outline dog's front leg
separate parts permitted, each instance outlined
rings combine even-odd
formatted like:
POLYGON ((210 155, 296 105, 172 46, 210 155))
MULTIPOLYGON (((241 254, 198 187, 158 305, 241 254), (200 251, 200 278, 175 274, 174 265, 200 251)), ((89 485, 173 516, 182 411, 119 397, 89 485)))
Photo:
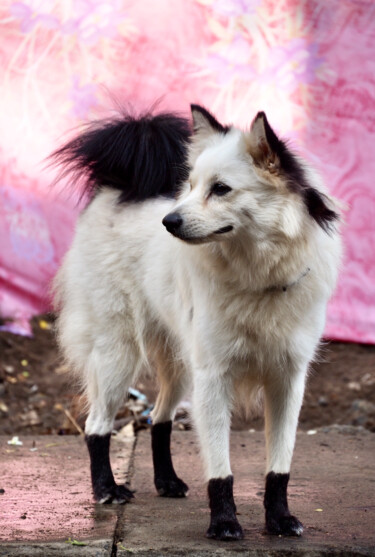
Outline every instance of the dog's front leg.
POLYGON ((198 369, 194 375, 194 393, 193 402, 196 426, 198 431, 203 457, 205 462, 208 479, 208 492, 211 515, 210 525, 206 533, 207 537, 222 540, 237 540, 243 538, 243 531, 236 517, 236 508, 233 496, 233 478, 230 466, 229 451, 229 442, 232 386, 232 382, 226 373, 221 374, 209 369, 198 369))
POLYGON ((266 529, 271 534, 299 536, 303 531, 303 526, 300 521, 289 512, 287 497, 287 489, 289 478, 289 474, 294 447, 299 414, 302 403, 304 391, 306 370, 307 365, 292 374, 281 375, 278 369, 273 376, 268 378, 264 388, 265 394, 265 406, 267 461, 267 470, 264 503, 266 514, 266 529))

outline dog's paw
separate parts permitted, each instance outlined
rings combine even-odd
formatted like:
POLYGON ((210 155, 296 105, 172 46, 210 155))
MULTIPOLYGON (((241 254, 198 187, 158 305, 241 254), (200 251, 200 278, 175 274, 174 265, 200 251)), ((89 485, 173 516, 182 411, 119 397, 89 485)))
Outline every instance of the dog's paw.
POLYGON ((100 504, 124 504, 129 502, 134 496, 133 492, 123 485, 115 484, 109 488, 102 489, 99 493, 95 493, 95 500, 100 504))
POLYGON ((176 477, 169 479, 161 479, 159 478, 155 479, 155 486, 159 496, 166 497, 176 498, 180 498, 185 497, 188 492, 188 487, 180 478, 176 477))
POLYGON ((303 532, 303 524, 295 517, 291 515, 287 516, 282 516, 277 518, 273 517, 267 517, 266 525, 266 529, 269 534, 281 535, 290 536, 301 536, 303 532))
POLYGON ((241 540, 244 536, 242 528, 237 519, 229 519, 211 523, 206 533, 206 537, 213 539, 225 541, 241 540))

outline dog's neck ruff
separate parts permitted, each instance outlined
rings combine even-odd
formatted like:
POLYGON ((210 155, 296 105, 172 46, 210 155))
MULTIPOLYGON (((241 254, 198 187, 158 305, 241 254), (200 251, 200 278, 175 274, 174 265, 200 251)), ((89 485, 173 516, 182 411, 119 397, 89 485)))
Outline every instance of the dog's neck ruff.
POLYGON ((290 283, 282 285, 277 285, 271 286, 265 289, 266 292, 285 292, 298 284, 303 278, 307 276, 311 269, 308 266, 305 271, 301 273, 297 279, 290 283))

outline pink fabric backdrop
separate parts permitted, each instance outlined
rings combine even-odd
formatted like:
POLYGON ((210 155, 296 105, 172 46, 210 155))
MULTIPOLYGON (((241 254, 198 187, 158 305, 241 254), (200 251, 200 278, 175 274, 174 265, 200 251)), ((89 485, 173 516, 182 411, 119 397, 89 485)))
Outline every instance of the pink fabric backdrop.
POLYGON ((375 343, 375 192, 373 186, 375 171, 375 5, 372 0, 177 0, 73 0, 69 1, 33 0, 22 2, 3 0, 0 7, 1 42, 0 47, 1 86, 0 109, 0 316, 14 316, 13 330, 26 331, 29 315, 49 308, 48 286, 71 240, 78 211, 77 199, 50 187, 54 174, 43 168, 43 159, 86 119, 108 115, 118 101, 140 109, 148 108, 159 98, 161 108, 169 108, 187 114, 190 101, 204 104, 225 122, 248 126, 258 109, 265 110, 272 124, 282 135, 292 138, 295 146, 320 169, 333 193, 347 204, 345 235, 346 256, 337 292, 329 307, 326 335, 332 338, 375 343))

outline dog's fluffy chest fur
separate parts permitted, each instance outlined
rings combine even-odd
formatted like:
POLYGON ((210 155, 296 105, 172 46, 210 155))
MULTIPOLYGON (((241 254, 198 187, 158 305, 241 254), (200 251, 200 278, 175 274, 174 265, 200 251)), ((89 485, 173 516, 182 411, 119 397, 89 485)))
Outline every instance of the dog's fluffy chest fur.
POLYGON ((330 289, 329 282, 335 278, 317 275, 327 263, 328 253, 317 258, 317 250, 311 249, 296 261, 277 256, 276 260, 267 263, 254 261, 257 254, 248 246, 231 254, 230 246, 226 251, 216 245, 190 246, 167 234, 161 224, 161 219, 173 206, 173 202, 161 199, 119 208, 116 204, 116 193, 109 191, 99 194, 81 217, 71 257, 77 252, 75 279, 87 282, 89 273, 90 290, 82 283, 86 299, 91 296, 90 307, 105 307, 112 319, 114 314, 124 321, 124 327, 136 325, 140 338, 145 339, 161 334, 172 339, 177 352, 186 360, 193 359, 202 366, 209 366, 218 361, 226 368, 242 368, 244 361, 251 362, 255 373, 285 357, 290 351, 297 352, 315 344, 324 318, 324 304, 317 303, 317 299, 324 300, 330 289), (311 270, 304 275, 308 265, 311 270))

